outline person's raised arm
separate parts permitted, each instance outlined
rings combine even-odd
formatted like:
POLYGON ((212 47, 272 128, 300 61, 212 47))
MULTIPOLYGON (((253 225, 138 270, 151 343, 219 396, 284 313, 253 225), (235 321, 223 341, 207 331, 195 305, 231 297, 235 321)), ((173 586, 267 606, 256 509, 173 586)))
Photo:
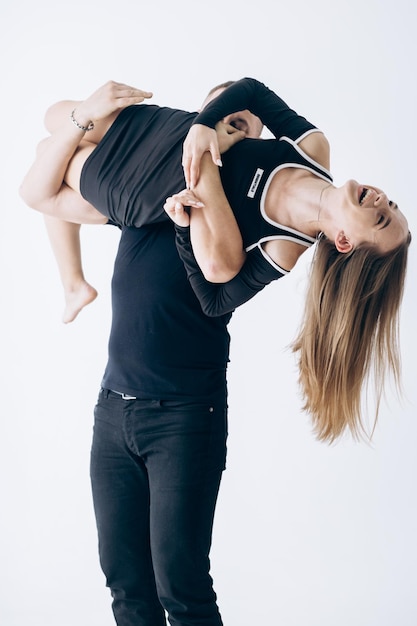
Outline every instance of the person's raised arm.
POLYGON ((287 103, 263 83, 253 78, 243 78, 230 86, 214 99, 208 103, 194 119, 193 124, 202 124, 210 128, 215 128, 216 123, 230 114, 239 110, 247 109, 259 118, 266 127, 278 138, 285 135, 295 140, 301 133, 316 127, 289 107, 287 103))
POLYGON ((183 154, 183 165, 185 178, 188 186, 193 188, 198 180, 200 159, 203 153, 209 150, 215 163, 218 159, 218 150, 213 129, 216 123, 228 115, 240 110, 247 109, 259 118, 266 127, 278 138, 284 135, 294 140, 316 127, 294 111, 275 93, 262 83, 252 78, 244 78, 234 83, 213 100, 207 104, 204 108, 196 117, 184 143, 183 154))

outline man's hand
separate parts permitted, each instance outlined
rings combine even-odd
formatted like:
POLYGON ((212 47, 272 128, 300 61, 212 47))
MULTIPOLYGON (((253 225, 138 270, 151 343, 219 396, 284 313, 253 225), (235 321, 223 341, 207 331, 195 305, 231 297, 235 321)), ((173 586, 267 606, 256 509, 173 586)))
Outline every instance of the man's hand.
POLYGON ((152 97, 152 92, 144 91, 128 85, 112 81, 108 81, 85 100, 79 103, 76 108, 74 115, 78 123, 84 126, 88 126, 89 122, 103 119, 115 112, 131 105, 141 103, 144 99, 152 97))
POLYGON ((231 147, 246 137, 246 133, 244 131, 240 130, 229 124, 226 124, 222 122, 218 122, 216 125, 216 130, 219 147, 221 155, 228 151, 231 147))

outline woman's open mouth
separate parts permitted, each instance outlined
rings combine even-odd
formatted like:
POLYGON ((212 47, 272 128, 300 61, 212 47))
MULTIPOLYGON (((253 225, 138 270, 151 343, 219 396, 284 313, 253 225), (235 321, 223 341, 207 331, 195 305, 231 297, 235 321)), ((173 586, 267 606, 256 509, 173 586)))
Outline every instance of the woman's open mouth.
POLYGON ((368 195, 372 193, 372 190, 366 187, 364 187, 361 192, 359 198, 359 204, 362 205, 367 197, 368 195))

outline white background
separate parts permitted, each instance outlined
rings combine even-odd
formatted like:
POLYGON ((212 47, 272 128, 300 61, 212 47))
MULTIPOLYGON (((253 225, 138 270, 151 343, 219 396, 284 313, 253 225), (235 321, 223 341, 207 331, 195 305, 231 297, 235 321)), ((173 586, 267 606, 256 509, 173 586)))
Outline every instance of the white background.
MULTIPOLYGON (((86 276, 99 289, 100 297, 67 327, 60 320, 63 303, 59 279, 40 216, 26 207, 18 196, 18 186, 34 155, 35 145, 44 135, 42 119, 48 104, 63 98, 83 98, 110 78, 154 91, 154 103, 196 110, 210 87, 224 80, 254 76, 275 90, 294 108, 324 130, 332 146, 332 171, 337 185, 350 178, 380 186, 403 208, 416 238, 416 12, 414 0, 296 0, 217 1, 70 0, 66 2, 3 0, 0 11, 1 25, 2 90, 0 123, 3 161, 0 204, 2 213, 0 253, 2 277, 0 471, 0 624, 12 626, 112 626, 110 596, 99 568, 88 472, 93 408, 105 364, 110 318, 109 286, 118 238, 116 229, 93 226, 82 228, 86 276)), ((349 438, 332 447, 315 442, 308 419, 300 410, 293 357, 287 349, 298 325, 308 266, 301 263, 290 277, 271 286, 235 314, 231 327, 229 458, 217 511, 212 558, 213 573, 225 626, 279 625, 292 626, 412 626, 417 623, 416 394, 416 254, 414 242, 402 315, 402 346, 405 399, 402 404, 389 392, 371 445, 353 443, 349 438)))

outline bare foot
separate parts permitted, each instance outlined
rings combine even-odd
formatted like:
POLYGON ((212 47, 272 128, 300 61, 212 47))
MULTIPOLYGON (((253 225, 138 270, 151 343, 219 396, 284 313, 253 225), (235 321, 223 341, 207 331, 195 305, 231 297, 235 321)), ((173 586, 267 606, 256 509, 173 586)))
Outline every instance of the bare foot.
POLYGON ((84 279, 77 287, 69 291, 70 290, 65 291, 65 303, 66 303, 62 319, 64 323, 72 322, 77 316, 83 307, 94 301, 98 294, 95 288, 93 287, 87 282, 84 279))

